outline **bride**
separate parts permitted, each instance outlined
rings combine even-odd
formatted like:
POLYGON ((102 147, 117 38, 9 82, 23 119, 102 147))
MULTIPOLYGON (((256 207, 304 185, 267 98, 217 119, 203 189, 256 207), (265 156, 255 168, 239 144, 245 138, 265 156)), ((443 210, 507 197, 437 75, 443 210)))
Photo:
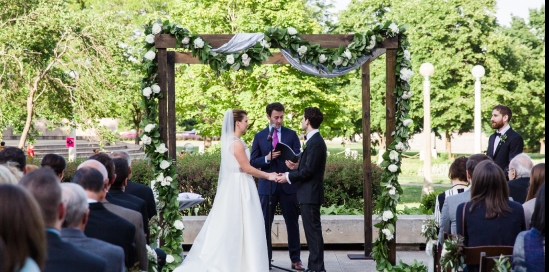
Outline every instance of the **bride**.
POLYGON ((221 143, 221 164, 218 182, 218 187, 212 208, 201 230, 195 239, 192 247, 181 266, 177 267, 173 272, 219 272, 223 271, 232 272, 252 271, 256 272, 269 271, 269 265, 263 216, 256 186, 252 176, 272 180, 276 179, 276 173, 266 173, 251 166, 249 162, 250 152, 247 146, 240 138, 246 131, 248 124, 247 112, 241 110, 228 110, 225 114, 222 128, 221 143))

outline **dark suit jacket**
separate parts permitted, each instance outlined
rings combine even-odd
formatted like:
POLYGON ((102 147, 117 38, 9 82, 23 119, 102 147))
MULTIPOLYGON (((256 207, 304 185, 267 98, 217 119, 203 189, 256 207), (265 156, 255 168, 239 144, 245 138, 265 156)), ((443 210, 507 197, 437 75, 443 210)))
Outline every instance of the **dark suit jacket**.
POLYGON ((514 201, 521 203, 519 204, 524 204, 526 200, 527 195, 530 182, 530 178, 528 177, 523 177, 525 178, 520 178, 513 180, 508 181, 508 185, 510 193, 510 197, 512 197, 514 201))
POLYGON ((149 221, 153 216, 157 214, 156 206, 154 196, 152 189, 148 186, 142 184, 136 183, 130 180, 129 179, 126 187, 124 192, 138 197, 145 201, 147 205, 147 212, 149 221))
POLYGON ((86 252, 78 248, 73 245, 62 240, 58 234, 46 231, 47 247, 47 254, 44 272, 65 272, 80 271, 87 272, 106 271, 107 263, 105 259, 91 253, 86 252))
POLYGON ((92 253, 101 257, 104 258, 107 262, 106 272, 120 272, 125 271, 124 260, 124 252, 122 248, 118 246, 96 239, 87 237, 85 236, 84 232, 79 229, 73 228, 63 228, 61 231, 61 235, 63 240, 87 252, 92 253))
POLYGON ((292 184, 297 184, 297 198, 300 203, 305 204, 314 204, 321 205, 324 201, 324 185, 323 181, 326 163, 327 153, 327 148, 325 142, 320 133, 315 133, 306 143, 306 147, 300 157, 298 170, 289 172, 289 179, 292 184))
POLYGON ((115 197, 110 192, 107 192, 105 199, 109 202, 115 205, 121 206, 125 208, 133 210, 141 213, 141 210, 139 206, 131 202, 115 197))
MULTIPOLYGON (((250 164, 254 167, 266 172, 271 172, 271 163, 272 165, 272 172, 284 173, 290 170, 285 166, 285 161, 277 159, 273 159, 269 164, 265 163, 265 157, 272 149, 272 144, 268 139, 270 128, 269 126, 256 134, 253 141, 250 159, 250 164)), ((279 184, 273 181, 269 181, 261 178, 258 185, 258 193, 261 195, 269 195, 269 188, 272 184, 272 194, 276 191, 277 186, 282 186, 282 188, 286 194, 295 194, 297 190, 297 185, 285 183, 283 184, 279 184)), ((291 147, 295 154, 300 153, 300 141, 295 131, 281 126, 281 139, 279 141, 291 147)))
POLYGON ((507 176, 508 167, 511 160, 517 155, 523 152, 524 142, 523 138, 516 132, 511 128, 509 128, 504 135, 508 135, 504 142, 500 141, 498 146, 494 154, 494 147, 495 133, 490 136, 486 155, 492 159, 505 173, 507 176))
POLYGON ((87 237, 95 238, 121 247, 123 248, 125 256, 125 263, 127 267, 133 267, 133 264, 137 261, 134 242, 133 244, 136 229, 133 224, 109 211, 104 207, 102 203, 97 202, 95 203, 89 203, 89 208, 90 210, 87 224, 84 232, 87 237))
POLYGON ((150 233, 149 227, 148 224, 149 220, 148 219, 147 206, 146 202, 138 197, 134 196, 130 194, 126 193, 120 189, 113 189, 109 190, 109 194, 114 197, 122 200, 130 202, 138 206, 139 208, 139 212, 141 213, 142 217, 144 230, 147 238, 149 237, 150 233))

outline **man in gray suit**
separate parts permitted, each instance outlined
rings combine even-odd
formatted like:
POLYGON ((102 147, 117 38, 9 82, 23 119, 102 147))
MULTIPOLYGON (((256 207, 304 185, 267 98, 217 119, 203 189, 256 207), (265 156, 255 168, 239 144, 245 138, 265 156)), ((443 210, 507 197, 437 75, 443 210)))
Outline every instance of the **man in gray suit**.
POLYGON ((85 226, 87 222, 89 211, 86 193, 82 187, 76 184, 70 183, 61 183, 62 195, 62 200, 66 207, 66 214, 61 231, 61 236, 63 240, 85 251, 95 254, 106 259, 107 263, 106 272, 118 272, 125 271, 124 262, 124 252, 121 247, 96 239, 87 237, 84 233, 85 226))
MULTIPOLYGON (((443 246, 444 238, 444 233, 456 234, 456 214, 457 206, 462 203, 469 201, 471 193, 469 189, 472 187, 468 187, 463 193, 447 197, 443 205, 441 213, 441 217, 439 235, 439 243, 443 246)), ((467 177, 469 184, 472 184, 472 176, 475 168, 481 161, 488 160, 493 160, 484 154, 474 154, 467 159, 466 166, 466 171, 467 177)))

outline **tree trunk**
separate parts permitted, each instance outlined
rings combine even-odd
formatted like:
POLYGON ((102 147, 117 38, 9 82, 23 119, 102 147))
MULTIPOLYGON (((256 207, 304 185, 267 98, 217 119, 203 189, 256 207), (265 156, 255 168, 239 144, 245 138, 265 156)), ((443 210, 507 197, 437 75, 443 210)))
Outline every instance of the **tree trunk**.
POLYGON ((545 143, 544 139, 542 139, 538 142, 540 142, 540 154, 545 154, 545 143))
POLYGON ((33 101, 35 90, 32 90, 29 94, 28 98, 27 99, 27 116, 22 134, 21 135, 20 141, 18 146, 19 148, 23 148, 25 144, 28 133, 30 129, 32 120, 33 112, 33 101))
POLYGON ((451 140, 452 134, 451 130, 446 130, 446 137, 445 142, 447 157, 448 160, 451 160, 452 158, 451 140))
POLYGON ((205 149, 209 148, 212 144, 212 137, 210 136, 204 136, 204 145, 205 149))

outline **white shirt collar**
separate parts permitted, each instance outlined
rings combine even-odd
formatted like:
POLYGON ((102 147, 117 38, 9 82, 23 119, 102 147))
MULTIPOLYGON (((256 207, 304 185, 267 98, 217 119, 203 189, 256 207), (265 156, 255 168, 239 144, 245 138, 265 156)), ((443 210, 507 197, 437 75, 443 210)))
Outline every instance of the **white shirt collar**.
POLYGON ((307 140, 304 142, 307 142, 314 134, 319 132, 319 130, 317 129, 313 129, 312 131, 308 132, 306 136, 307 140))
POLYGON ((93 199, 88 199, 90 198, 87 199, 88 203, 96 203, 99 202, 93 199))
POLYGON ((497 132, 501 133, 501 135, 505 134, 510 128, 510 127, 509 123, 508 125, 504 127, 499 131, 497 132))

